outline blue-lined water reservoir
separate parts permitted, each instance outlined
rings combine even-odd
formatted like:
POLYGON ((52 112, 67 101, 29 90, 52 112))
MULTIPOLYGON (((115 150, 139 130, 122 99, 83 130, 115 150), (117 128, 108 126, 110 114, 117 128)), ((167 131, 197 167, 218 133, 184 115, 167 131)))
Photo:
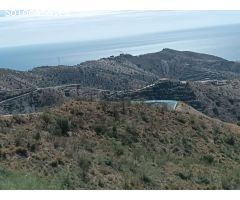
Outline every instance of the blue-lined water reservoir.
POLYGON ((177 106, 178 101, 174 100, 145 100, 141 101, 131 101, 132 104, 138 104, 142 103, 143 104, 154 105, 163 107, 167 107, 168 110, 175 110, 177 106))

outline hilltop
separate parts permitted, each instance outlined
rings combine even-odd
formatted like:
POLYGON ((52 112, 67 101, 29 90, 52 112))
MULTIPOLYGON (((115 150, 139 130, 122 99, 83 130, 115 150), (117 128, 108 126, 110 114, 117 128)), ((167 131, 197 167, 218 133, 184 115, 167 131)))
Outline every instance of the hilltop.
POLYGON ((180 108, 175 111, 168 111, 156 106, 132 105, 128 102, 98 102, 72 101, 64 104, 60 107, 44 111, 43 113, 35 114, 7 116, 0 118, 0 133, 1 143, 0 150, 1 166, 0 164, 1 174, 0 188, 25 189, 33 188, 50 189, 239 189, 240 179, 239 169, 240 141, 240 130, 237 126, 229 125, 191 111, 182 112, 180 108))

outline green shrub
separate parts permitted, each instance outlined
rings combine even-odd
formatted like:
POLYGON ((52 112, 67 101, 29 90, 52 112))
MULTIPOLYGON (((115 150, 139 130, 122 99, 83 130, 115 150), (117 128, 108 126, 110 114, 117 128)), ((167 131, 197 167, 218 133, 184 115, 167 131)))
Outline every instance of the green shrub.
POLYGON ((198 184, 203 184, 207 185, 211 183, 210 182, 207 177, 199 177, 194 181, 198 184))
POLYGON ((82 156, 80 156, 78 160, 78 166, 84 171, 88 171, 91 165, 91 160, 87 157, 84 155, 82 156))
POLYGON ((190 139, 182 138, 182 143, 184 147, 185 152, 189 154, 191 154, 193 148, 192 143, 192 141, 190 139))
POLYGON ((119 121, 120 117, 119 113, 116 107, 114 107, 113 110, 113 116, 115 121, 119 121))
POLYGON ((138 134, 136 128, 133 126, 127 126, 125 130, 126 130, 125 134, 121 135, 121 137, 120 138, 123 143, 123 144, 128 145, 132 144, 133 143, 138 142, 138 134))
POLYGON ((102 188, 104 187, 104 182, 102 180, 98 180, 98 186, 102 188))
POLYGON ((24 124, 25 122, 24 118, 20 115, 13 115, 13 117, 12 117, 14 121, 18 124, 24 124))
POLYGON ((27 149, 26 149, 22 147, 18 147, 15 152, 16 152, 17 155, 24 157, 28 157, 28 153, 27 149))
POLYGON ((126 114, 126 104, 125 106, 126 103, 123 99, 121 103, 122 105, 122 114, 126 114))
POLYGON ((38 140, 42 139, 41 138, 40 132, 38 132, 33 135, 33 139, 38 140))
POLYGON ((187 123, 186 122, 186 120, 182 117, 177 117, 177 121, 178 121, 183 124, 187 123))
POLYGON ((141 178, 142 181, 146 184, 148 184, 152 182, 151 178, 145 174, 143 174, 141 178))
POLYGON ((150 122, 150 121, 145 113, 146 112, 140 112, 140 115, 143 121, 147 123, 150 122))
POLYGON ((103 162, 108 166, 112 166, 113 165, 112 160, 108 159, 107 159, 103 162))
POLYGON ((41 116, 42 120, 47 124, 49 124, 53 123, 54 119, 53 116, 48 112, 46 111, 45 110, 41 116))
POLYGON ((232 136, 228 136, 227 138, 226 136, 225 142, 228 144, 233 146, 235 143, 235 138, 232 136))
POLYGON ((62 189, 64 189, 69 190, 74 189, 73 184, 70 178, 71 177, 66 177, 62 180, 61 185, 62 189))
POLYGON ((219 112, 217 108, 215 108, 217 107, 213 108, 213 113, 218 116, 219 114, 219 112))
POLYGON ((77 161, 79 168, 80 166, 81 171, 80 173, 84 181, 87 182, 87 174, 90 168, 92 163, 90 158, 88 157, 86 156, 88 155, 80 155, 77 161))
POLYGON ((235 104, 234 103, 234 100, 232 99, 228 99, 231 105, 235 104))
POLYGON ((117 138, 117 126, 115 125, 113 125, 112 130, 112 137, 117 138))
POLYGON ((70 112, 72 115, 79 116, 83 116, 84 114, 82 111, 76 108, 72 109, 71 108, 70 112))
POLYGON ((95 131, 98 135, 103 134, 105 134, 107 131, 107 129, 105 125, 103 124, 98 124, 93 127, 95 131))
POLYGON ((55 121, 57 122, 57 126, 58 126, 61 132, 61 135, 67 136, 67 132, 70 131, 71 123, 67 118, 59 118, 55 121))
POLYGON ((115 148, 115 154, 118 156, 120 156, 124 154, 124 149, 122 147, 118 146, 115 148))
POLYGON ((214 157, 211 155, 204 155, 202 158, 203 161, 208 164, 212 164, 214 161, 214 157))
POLYGON ((191 173, 186 173, 178 172, 180 173, 175 174, 183 180, 190 180, 191 176, 191 173))
POLYGON ((120 156, 124 154, 124 148, 121 143, 122 142, 117 141, 114 139, 113 138, 112 145, 113 143, 113 148, 115 155, 120 156))

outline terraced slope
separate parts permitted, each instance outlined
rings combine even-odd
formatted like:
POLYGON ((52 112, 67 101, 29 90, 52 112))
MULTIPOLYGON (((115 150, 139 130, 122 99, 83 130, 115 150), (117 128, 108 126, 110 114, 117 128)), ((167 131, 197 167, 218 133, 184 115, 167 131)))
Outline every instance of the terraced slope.
POLYGON ((118 92, 113 94, 108 97, 111 100, 119 100, 123 99, 140 100, 142 99, 147 100, 173 100, 182 101, 188 104, 197 110, 211 117, 217 118, 227 122, 231 122, 236 123, 240 120, 240 80, 224 81, 190 82, 184 82, 169 80, 162 80, 154 84, 150 85, 149 87, 145 87, 139 90, 126 92, 118 92))

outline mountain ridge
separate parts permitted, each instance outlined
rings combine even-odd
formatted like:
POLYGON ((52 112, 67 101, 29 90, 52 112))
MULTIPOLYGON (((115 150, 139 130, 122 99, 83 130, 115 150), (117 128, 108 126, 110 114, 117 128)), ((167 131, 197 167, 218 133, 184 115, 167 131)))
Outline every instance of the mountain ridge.
MULTIPOLYGON (((9 114, 41 111, 46 106, 53 106, 64 101, 78 98, 83 99, 105 99, 114 94, 125 93, 142 89, 163 79, 169 80, 169 85, 179 85, 175 87, 176 88, 162 85, 161 92, 175 100, 185 101, 198 110, 212 117, 216 117, 222 120, 236 123, 240 118, 238 115, 240 94, 239 87, 239 81, 234 81, 240 79, 240 63, 230 61, 216 56, 188 51, 179 51, 166 48, 159 52, 134 56, 127 54, 123 54, 93 61, 87 61, 75 66, 38 67, 31 70, 22 72, 14 70, 0 69, 0 114, 9 114), (223 86, 216 85, 216 81, 225 82, 223 86), (182 82, 187 82, 187 84, 180 86, 182 82), (220 114, 225 112, 226 115, 220 114), (191 96, 189 92, 193 92, 191 96)), ((159 95, 155 91, 155 98, 163 98, 163 96, 159 95)), ((140 98, 152 99, 154 97, 148 97, 144 95, 140 98)))

